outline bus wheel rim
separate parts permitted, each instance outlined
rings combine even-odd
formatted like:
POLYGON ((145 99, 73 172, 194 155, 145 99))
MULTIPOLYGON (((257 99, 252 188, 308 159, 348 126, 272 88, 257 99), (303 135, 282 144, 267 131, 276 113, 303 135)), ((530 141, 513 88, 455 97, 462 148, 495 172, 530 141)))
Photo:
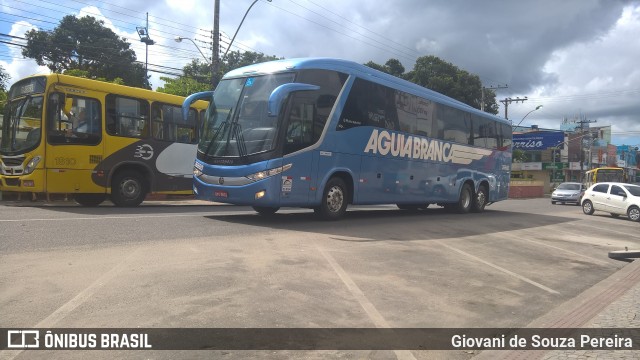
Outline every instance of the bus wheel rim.
POLYGON ((471 197, 468 191, 463 191, 462 200, 462 204, 464 208, 468 208, 470 205, 471 201, 471 197))
POLYGON ((479 209, 480 208, 484 207, 486 199, 486 197, 484 191, 479 191, 477 197, 477 201, 479 209))
POLYGON ((122 182, 121 191, 124 196, 128 198, 133 198, 137 197, 141 190, 139 185, 138 182, 132 179, 128 179, 122 182))
POLYGON ((343 193, 341 187, 335 186, 328 190, 326 202, 328 209, 332 212, 336 212, 340 210, 343 204, 344 198, 343 193))

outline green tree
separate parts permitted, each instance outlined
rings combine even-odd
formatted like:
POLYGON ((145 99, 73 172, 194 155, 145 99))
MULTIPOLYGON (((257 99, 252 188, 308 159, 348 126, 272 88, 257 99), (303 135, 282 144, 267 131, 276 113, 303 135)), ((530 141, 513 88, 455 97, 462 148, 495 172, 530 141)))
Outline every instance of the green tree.
POLYGON ((6 92, 8 88, 8 83, 10 78, 11 78, 9 74, 5 71, 4 66, 3 68, 0 64, 0 91, 6 92))
MULTIPOLYGON (((91 77, 88 71, 84 70, 76 69, 65 70, 64 73, 66 75, 79 77, 86 78, 91 78, 91 77)), ((121 77, 117 77, 112 80, 108 80, 104 78, 92 78, 95 80, 106 82, 108 82, 120 85, 125 85, 124 81, 121 77)))
MULTIPOLYGON (((175 78, 163 77, 159 78, 165 82, 165 86, 157 88, 157 91, 176 95, 185 96, 202 91, 206 91, 211 89, 211 65, 203 62, 198 59, 194 59, 188 64, 183 67, 183 76, 175 78)), ((219 79, 226 73, 237 68, 249 65, 273 60, 282 59, 275 56, 269 56, 262 53, 247 51, 248 52, 232 51, 221 61, 218 76, 219 79)))
POLYGON ((519 149, 513 149, 512 152, 512 161, 515 162, 525 162, 526 160, 527 159, 526 154, 523 150, 519 149))
MULTIPOLYGON (((464 70, 435 56, 424 56, 417 59, 414 69, 406 75, 406 79, 415 83, 446 95, 478 109, 481 109, 482 89, 482 84, 479 77, 464 70)), ((498 108, 495 98, 495 93, 491 91, 485 91, 485 111, 493 114, 497 114, 498 108)))
MULTIPOLYGON (((383 65, 378 64, 371 61, 365 64, 365 65, 412 82, 443 94, 476 108, 480 110, 482 99, 482 84, 478 76, 461 69, 454 65, 434 56, 424 56, 417 59, 416 63, 412 71, 404 73, 405 69, 398 59, 390 59, 383 65)), ((499 108, 496 99, 495 91, 485 90, 485 111, 493 114, 497 114, 499 108)))
POLYGON ((151 88, 143 65, 137 62, 135 53, 128 42, 104 26, 104 21, 98 20, 90 16, 78 18, 72 15, 67 15, 62 19, 57 27, 51 31, 37 30, 33 29, 24 34, 28 44, 22 50, 23 56, 35 59, 38 65, 47 66, 52 72, 59 73, 73 69, 85 71, 88 78, 101 78, 111 81, 120 77, 126 85, 140 87, 151 88))
POLYGON ((211 86, 209 82, 204 83, 199 81, 194 78, 183 76, 175 78, 161 77, 159 79, 165 82, 164 87, 158 87, 156 91, 169 94, 177 95, 185 97, 198 92, 207 91, 211 89, 211 86))
POLYGON ((7 97, 8 84, 10 77, 10 76, 4 69, 0 64, 0 114, 3 114, 5 103, 6 105, 7 97))
POLYGON ((221 60, 219 78, 220 78, 226 73, 232 70, 242 67, 254 64, 276 60, 283 59, 285 58, 267 55, 262 53, 249 51, 241 52, 238 50, 229 52, 225 58, 221 60))
POLYGON ((378 64, 372 61, 365 63, 364 65, 375 69, 392 75, 398 77, 403 78, 404 76, 405 68, 398 59, 394 59, 390 59, 383 65, 378 64))

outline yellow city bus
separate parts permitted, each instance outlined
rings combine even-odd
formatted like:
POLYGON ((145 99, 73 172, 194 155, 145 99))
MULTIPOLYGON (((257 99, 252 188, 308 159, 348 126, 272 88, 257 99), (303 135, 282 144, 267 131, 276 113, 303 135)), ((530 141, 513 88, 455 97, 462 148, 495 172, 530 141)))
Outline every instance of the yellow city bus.
POLYGON ((624 169, 617 167, 601 167, 592 169, 585 172, 585 183, 587 188, 595 183, 604 182, 626 182, 626 177, 624 173, 624 169))
POLYGON ((138 206, 148 193, 175 194, 191 194, 193 170, 200 120, 207 105, 204 101, 194 102, 185 121, 181 114, 182 97, 82 78, 55 74, 41 76, 31 76, 17 82, 10 88, 0 131, 0 191, 54 194, 73 194, 73 198, 81 205, 96 206, 109 197, 116 206, 138 206))

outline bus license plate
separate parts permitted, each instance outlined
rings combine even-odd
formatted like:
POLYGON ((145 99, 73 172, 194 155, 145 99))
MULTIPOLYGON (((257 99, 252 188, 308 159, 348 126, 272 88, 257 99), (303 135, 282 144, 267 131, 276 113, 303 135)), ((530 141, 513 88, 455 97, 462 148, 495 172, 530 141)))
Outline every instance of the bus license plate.
POLYGON ((214 196, 217 197, 227 198, 228 196, 228 192, 226 191, 214 191, 214 196))

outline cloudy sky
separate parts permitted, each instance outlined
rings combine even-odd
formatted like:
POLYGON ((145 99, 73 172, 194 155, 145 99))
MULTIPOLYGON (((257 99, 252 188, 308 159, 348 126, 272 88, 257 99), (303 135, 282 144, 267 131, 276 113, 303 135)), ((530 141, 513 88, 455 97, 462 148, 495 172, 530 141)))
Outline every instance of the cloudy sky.
MULTIPOLYGON (((527 102, 511 103, 508 109, 509 118, 515 123, 558 129, 565 118, 596 120, 595 126, 612 125, 613 143, 640 146, 640 41, 640 1, 604 0, 540 0, 533 2, 502 0, 344 0, 336 1, 308 0, 258 0, 249 13, 231 49, 249 50, 282 57, 337 57, 363 63, 370 60, 381 63, 396 57, 409 72, 419 56, 435 55, 479 76, 486 87, 509 86, 497 91, 498 99, 528 97, 527 102)), ((33 60, 21 58, 19 44, 24 42, 18 38, 31 28, 54 29, 64 15, 90 15, 103 19, 108 27, 131 42, 140 61, 145 61, 145 49, 136 32, 136 26, 144 26, 149 13, 149 34, 157 44, 149 47, 149 69, 175 74, 193 58, 203 57, 189 40, 174 42, 176 35, 193 39, 206 56, 211 56, 210 35, 213 24, 213 0, 104 1, 80 0, 0 0, 0 64, 15 80, 34 73, 48 73, 47 69, 38 67, 33 60)), ((220 28, 223 33, 221 45, 223 52, 253 0, 221 0, 220 28)), ((150 71, 153 88, 162 85, 159 77, 168 75, 150 71)), ((502 103, 499 116, 505 116, 502 103)))

